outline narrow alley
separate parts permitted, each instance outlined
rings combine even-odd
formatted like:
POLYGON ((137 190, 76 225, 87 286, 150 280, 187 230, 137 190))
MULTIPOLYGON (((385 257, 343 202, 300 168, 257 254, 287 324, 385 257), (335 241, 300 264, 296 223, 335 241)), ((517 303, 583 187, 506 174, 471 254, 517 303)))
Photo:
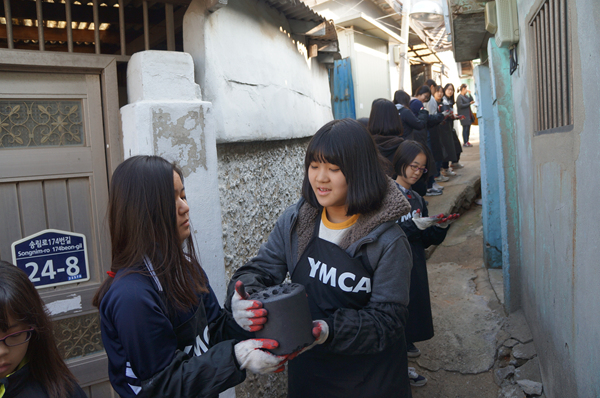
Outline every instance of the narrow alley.
MULTIPOLYGON (((413 398, 486 398, 539 396, 530 394, 535 391, 526 387, 541 382, 537 361, 518 361, 518 349, 512 357, 510 348, 533 341, 526 323, 518 314, 508 318, 503 308, 503 282, 501 269, 485 269, 483 261, 483 246, 482 207, 473 203, 479 188, 479 158, 478 129, 475 128, 474 148, 465 148, 460 161, 466 166, 445 185, 444 195, 427 198, 431 214, 459 211, 462 217, 451 227, 444 242, 433 250, 428 260, 428 270, 435 334, 431 340, 416 344, 423 354, 417 358, 411 358, 409 364, 429 380, 425 386, 412 388, 413 398), (523 368, 510 366, 511 360, 516 366, 532 362, 523 368)), ((536 358, 533 351, 527 359, 536 358)))

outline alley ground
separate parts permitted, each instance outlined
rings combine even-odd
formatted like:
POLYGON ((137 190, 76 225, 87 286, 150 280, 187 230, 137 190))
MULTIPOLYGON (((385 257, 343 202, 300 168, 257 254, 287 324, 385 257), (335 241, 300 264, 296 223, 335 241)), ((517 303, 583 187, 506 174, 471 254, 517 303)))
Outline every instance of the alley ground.
POLYGON ((463 216, 452 225, 443 244, 436 248, 428 261, 428 266, 435 332, 434 339, 416 344, 422 352, 420 357, 410 361, 409 366, 415 367, 418 373, 427 377, 428 383, 422 387, 412 387, 414 398, 497 398, 499 387, 494 383, 493 369, 496 353, 496 335, 500 329, 505 314, 501 307, 502 291, 501 271, 497 270, 486 270, 483 266, 481 207, 472 204, 479 191, 479 161, 478 130, 474 125, 471 141, 475 147, 464 149, 461 160, 465 167, 456 171, 458 175, 445 184, 444 196, 428 197, 430 215, 459 211, 463 216))

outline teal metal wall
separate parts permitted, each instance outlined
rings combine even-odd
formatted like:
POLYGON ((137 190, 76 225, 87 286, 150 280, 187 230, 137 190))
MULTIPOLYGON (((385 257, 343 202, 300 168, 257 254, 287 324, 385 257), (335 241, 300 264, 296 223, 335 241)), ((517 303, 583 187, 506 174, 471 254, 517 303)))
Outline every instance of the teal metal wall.
POLYGON ((500 221, 500 232, 502 243, 502 264, 504 280, 505 308, 510 312, 517 310, 521 305, 520 301, 519 258, 518 188, 515 141, 515 128, 513 110, 513 95, 510 75, 509 50, 505 48, 498 48, 491 38, 488 43, 488 53, 491 77, 492 97, 492 118, 497 140, 496 147, 498 174, 500 221))
POLYGON ((483 231, 484 262, 487 268, 502 268, 502 240, 500 216, 500 187, 499 174, 501 170, 498 160, 499 133, 494 122, 492 91, 490 69, 488 65, 480 65, 474 68, 475 90, 478 96, 479 106, 477 110, 479 123, 480 142, 481 187, 483 207, 482 215, 483 231))

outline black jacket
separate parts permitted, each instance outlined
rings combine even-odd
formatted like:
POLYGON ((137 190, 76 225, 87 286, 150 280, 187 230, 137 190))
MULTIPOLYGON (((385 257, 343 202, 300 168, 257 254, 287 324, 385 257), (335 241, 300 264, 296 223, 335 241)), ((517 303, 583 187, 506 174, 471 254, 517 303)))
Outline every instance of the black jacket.
POLYGON ((421 142, 426 142, 426 137, 415 137, 414 130, 421 131, 427 127, 428 116, 428 112, 425 110, 421 110, 417 118, 410 109, 403 106, 399 104, 396 104, 397 109, 398 108, 400 117, 402 121, 403 127, 403 133, 402 137, 406 140, 415 140, 421 142))
MULTIPOLYGON (((4 385, 5 389, 5 392, 2 398, 48 398, 48 394, 42 385, 32 377, 28 364, 27 364, 8 377, 0 379, 0 384, 4 385)), ((74 390, 72 395, 67 398, 88 398, 79 385, 75 384, 73 386, 74 390)))
POLYGON ((413 266, 411 271, 410 298, 408 309, 409 313, 407 325, 405 331, 407 342, 415 342, 427 340, 433 337, 434 333, 427 272, 425 249, 432 245, 439 245, 445 238, 448 229, 432 226, 424 230, 418 229, 412 219, 419 208, 423 217, 428 217, 428 210, 422 198, 413 190, 408 194, 399 186, 400 190, 404 193, 411 205, 411 213, 401 217, 398 222, 408 238, 413 257, 413 266))
POLYGON ((393 159, 396 151, 399 146, 404 140, 401 136, 390 136, 374 135, 373 138, 382 157, 385 158, 382 162, 385 162, 384 167, 386 173, 389 177, 394 178, 395 174, 393 163, 393 159))
POLYGON ((208 293, 198 294, 199 304, 186 311, 174 311, 167 307, 160 282, 151 276, 119 270, 110 288, 102 300, 100 310, 102 338, 109 361, 109 377, 114 389, 122 397, 167 397, 171 398, 196 397, 216 397, 221 392, 240 383, 245 379, 246 371, 240 369, 234 351, 234 345, 240 340, 251 338, 253 334, 245 332, 237 325, 230 315, 222 310, 210 285, 208 293))

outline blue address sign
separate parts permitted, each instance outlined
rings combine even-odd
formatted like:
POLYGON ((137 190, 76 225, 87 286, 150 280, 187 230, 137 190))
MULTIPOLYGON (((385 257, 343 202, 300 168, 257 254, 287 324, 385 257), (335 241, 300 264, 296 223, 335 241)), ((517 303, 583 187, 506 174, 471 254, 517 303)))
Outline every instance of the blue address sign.
POLYGON ((85 235, 71 232, 52 229, 46 229, 11 244, 13 263, 28 274, 30 280, 38 289, 43 288, 82 282, 90 279, 86 240, 85 235))

